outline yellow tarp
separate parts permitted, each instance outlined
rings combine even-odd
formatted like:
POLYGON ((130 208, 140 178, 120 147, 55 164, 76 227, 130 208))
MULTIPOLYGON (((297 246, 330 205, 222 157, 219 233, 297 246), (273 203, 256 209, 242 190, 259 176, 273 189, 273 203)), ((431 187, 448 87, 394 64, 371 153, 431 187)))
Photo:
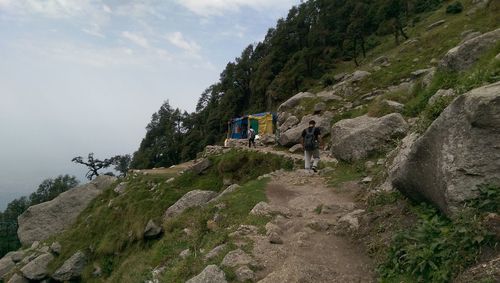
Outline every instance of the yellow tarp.
POLYGON ((263 116, 254 116, 250 115, 249 118, 251 124, 253 124, 251 120, 257 121, 258 123, 258 134, 260 135, 269 134, 273 134, 273 115, 270 113, 263 116))

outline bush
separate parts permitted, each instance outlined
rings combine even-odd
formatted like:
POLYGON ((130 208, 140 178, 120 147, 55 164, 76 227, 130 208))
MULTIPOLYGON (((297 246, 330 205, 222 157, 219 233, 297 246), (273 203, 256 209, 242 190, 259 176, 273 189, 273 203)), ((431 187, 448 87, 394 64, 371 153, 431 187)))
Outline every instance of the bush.
POLYGON ((463 10, 463 6, 461 2, 457 1, 447 6, 446 11, 447 14, 457 14, 462 12, 463 10))

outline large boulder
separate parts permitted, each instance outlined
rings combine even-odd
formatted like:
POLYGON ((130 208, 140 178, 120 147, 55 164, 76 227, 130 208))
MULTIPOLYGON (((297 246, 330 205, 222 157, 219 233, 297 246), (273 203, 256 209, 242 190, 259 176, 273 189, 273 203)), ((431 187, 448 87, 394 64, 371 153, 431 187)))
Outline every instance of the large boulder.
POLYGON ((500 28, 495 30, 473 38, 451 49, 447 53, 443 58, 440 63, 440 68, 447 70, 456 71, 462 71, 472 66, 480 57, 484 52, 493 47, 500 39, 500 28))
POLYGON ((204 172, 209 168, 212 166, 212 162, 209 159, 205 158, 197 162, 190 167, 191 172, 192 172, 198 175, 203 173, 204 172))
POLYGON ((84 252, 78 251, 72 256, 67 260, 66 260, 60 268, 56 270, 52 276, 52 278, 58 281, 64 282, 79 279, 85 267, 86 263, 86 258, 84 252))
POLYGON ((224 272, 217 266, 215 265, 208 265, 202 272, 196 276, 185 282, 188 283, 227 283, 224 272))
POLYGON ((280 125, 280 132, 284 132, 296 125, 299 124, 300 120, 295 116, 289 116, 285 121, 284 123, 280 125))
POLYGON ((301 100, 308 98, 315 98, 316 96, 315 94, 307 92, 301 92, 293 96, 283 103, 278 107, 278 112, 282 112, 293 108, 294 107, 300 104, 301 100))
POLYGON ((354 161, 364 159, 372 154, 382 152, 389 149, 394 142, 394 139, 404 136, 409 127, 407 123, 401 115, 402 114, 394 113, 378 118, 365 116, 339 121, 333 126, 331 131, 332 141, 331 153, 337 158, 346 161, 354 161))
POLYGON ((173 217, 180 214, 187 209, 192 207, 201 206, 205 204, 215 197, 217 193, 212 191, 194 190, 187 193, 182 197, 174 204, 167 209, 164 215, 166 219, 173 217))
POLYGON ((19 227, 17 232, 20 240, 23 245, 30 245, 36 241, 42 241, 50 237, 63 231, 74 223, 81 212, 87 207, 89 203, 99 195, 114 182, 117 180, 114 176, 99 176, 91 182, 69 190, 61 194, 53 200, 30 207, 22 214, 18 218, 19 227))
POLYGON ((308 115, 304 116, 299 124, 292 128, 280 134, 279 143, 284 146, 292 146, 296 144, 300 143, 302 135, 302 131, 308 127, 309 121, 313 120, 316 122, 316 126, 321 130, 322 136, 328 135, 331 122, 331 118, 332 120, 333 114, 328 111, 321 115, 308 115))
POLYGON ((24 277, 34 281, 39 281, 47 277, 48 273, 48 269, 47 268, 49 263, 54 259, 53 255, 49 253, 45 253, 37 257, 22 268, 21 271, 24 277))
POLYGON ((393 186, 411 198, 419 201, 426 200, 431 202, 437 206, 444 212, 451 215, 458 211, 464 201, 476 196, 475 188, 482 184, 500 184, 500 82, 475 89, 455 99, 431 125, 423 135, 415 141, 404 161, 394 173, 393 186))

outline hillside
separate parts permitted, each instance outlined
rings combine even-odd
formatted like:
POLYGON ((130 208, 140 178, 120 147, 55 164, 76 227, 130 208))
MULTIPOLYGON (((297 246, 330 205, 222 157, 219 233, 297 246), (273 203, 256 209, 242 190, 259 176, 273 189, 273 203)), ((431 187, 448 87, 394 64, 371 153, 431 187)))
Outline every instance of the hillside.
POLYGON ((403 7, 400 1, 322 1, 316 0, 292 8, 287 19, 280 20, 263 42, 248 48, 221 74, 221 79, 202 95, 196 113, 183 113, 166 103, 154 114, 146 136, 134 157, 135 168, 124 178, 99 178, 75 189, 92 195, 84 207, 71 190, 51 201, 31 207, 20 218, 22 249, 0 259, 0 277, 6 282, 44 281, 126 282, 498 282, 500 278, 500 172, 500 127, 500 3, 496 1, 463 1, 463 11, 452 1, 410 1, 403 7), (222 141, 227 120, 238 114, 269 110, 277 113, 277 135, 260 139, 256 149, 245 149, 244 142, 232 141, 231 148, 214 145, 222 141), (303 153, 299 144, 301 131, 311 119, 315 119, 325 141, 318 174, 303 169, 303 153))

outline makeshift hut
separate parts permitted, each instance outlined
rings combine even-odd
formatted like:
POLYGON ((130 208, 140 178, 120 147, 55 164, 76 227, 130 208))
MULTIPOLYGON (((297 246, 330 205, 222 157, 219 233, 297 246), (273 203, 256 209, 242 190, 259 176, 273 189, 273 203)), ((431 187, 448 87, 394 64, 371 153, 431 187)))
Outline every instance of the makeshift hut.
POLYGON ((275 114, 269 112, 254 114, 232 119, 228 123, 228 139, 246 139, 249 127, 253 128, 258 135, 270 134, 274 134, 275 114))

